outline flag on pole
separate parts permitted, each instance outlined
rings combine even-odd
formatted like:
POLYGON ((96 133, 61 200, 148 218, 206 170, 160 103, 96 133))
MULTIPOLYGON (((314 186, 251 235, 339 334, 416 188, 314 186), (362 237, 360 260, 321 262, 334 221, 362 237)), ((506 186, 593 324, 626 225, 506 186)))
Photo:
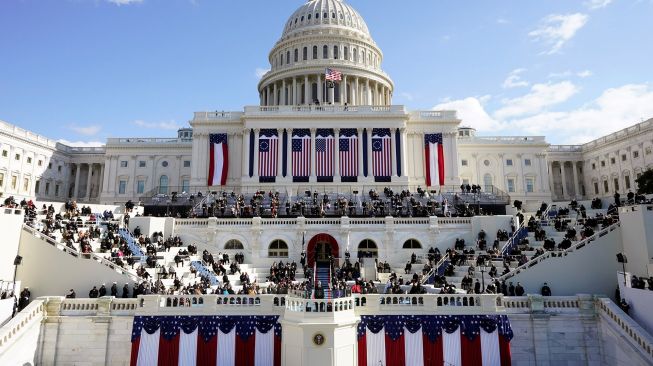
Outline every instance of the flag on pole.
POLYGON ((339 153, 340 175, 343 177, 357 177, 359 173, 358 161, 359 157, 358 148, 358 137, 356 129, 340 129, 339 148, 339 153))
POLYGON ((376 178, 387 178, 391 177, 392 173, 391 146, 391 141, 390 130, 384 128, 382 129, 373 129, 372 134, 373 176, 376 178))
POLYGON ((310 176, 311 158, 311 137, 308 129, 293 129, 292 146, 292 176, 305 178, 310 176))
POLYGON ((209 163, 208 186, 224 186, 226 183, 228 172, 228 153, 227 134, 209 134, 209 141, 210 148, 209 159, 209 163))
POLYGON ((333 177, 334 173, 334 168, 333 164, 334 158, 334 140, 333 131, 329 129, 324 129, 322 130, 318 130, 316 137, 315 147, 316 151, 316 173, 317 177, 333 177))
POLYGON ((265 178, 276 177, 277 173, 278 145, 279 138, 276 129, 265 129, 260 131, 259 144, 259 177, 265 178))
POLYGON ((426 186, 440 186, 444 185, 445 170, 444 169, 444 158, 443 139, 441 133, 437 133, 433 134, 425 134, 425 144, 426 186))
POLYGON ((278 322, 278 316, 134 316, 130 366, 172 365, 217 365, 222 366, 251 365, 260 365, 277 366, 281 364, 281 326, 278 322))
POLYGON ((334 69, 328 68, 327 68, 325 72, 325 80, 332 81, 341 81, 342 79, 342 73, 334 69))
POLYGON ((406 316, 402 315, 388 316, 363 316, 358 326, 358 366, 392 365, 397 366, 419 366, 442 365, 469 366, 507 366, 511 365, 510 341, 513 335, 508 318, 504 315, 435 316, 429 315, 406 316))

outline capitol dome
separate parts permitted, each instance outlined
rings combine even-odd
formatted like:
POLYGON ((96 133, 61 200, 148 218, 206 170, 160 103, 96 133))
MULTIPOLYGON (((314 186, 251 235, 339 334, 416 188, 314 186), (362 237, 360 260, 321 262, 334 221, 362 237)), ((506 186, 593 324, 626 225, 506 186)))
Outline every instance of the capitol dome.
POLYGON ((343 105, 375 105, 384 106, 391 105, 394 84, 390 78, 381 68, 383 53, 372 38, 366 23, 357 11, 342 0, 309 0, 295 11, 285 23, 281 36, 269 54, 270 71, 263 76, 258 85, 261 106, 326 104, 343 105), (327 69, 336 80, 326 80, 327 69))

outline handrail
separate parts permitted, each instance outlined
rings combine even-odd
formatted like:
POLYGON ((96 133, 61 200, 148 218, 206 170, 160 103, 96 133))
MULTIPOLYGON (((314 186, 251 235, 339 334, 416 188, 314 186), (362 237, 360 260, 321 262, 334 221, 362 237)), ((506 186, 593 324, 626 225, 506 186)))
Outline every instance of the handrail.
POLYGON ((497 277, 498 281, 506 280, 514 276, 523 270, 531 267, 551 257, 553 253, 560 253, 560 255, 565 255, 574 251, 605 235, 620 226, 619 221, 607 227, 602 229, 598 232, 574 244, 570 248, 557 252, 547 251, 543 254, 531 259, 522 265, 517 267, 505 274, 497 277))
POLYGON ((38 299, 31 302, 26 308, 19 312, 7 323, 0 328, 0 354, 4 353, 3 348, 11 346, 14 340, 22 336, 22 329, 31 325, 36 322, 40 323, 45 313, 44 302, 42 299, 38 299))
POLYGON ((513 234, 502 248, 500 252, 501 256, 504 256, 510 250, 514 247, 515 243, 516 240, 520 239, 519 236, 521 236, 522 229, 526 228, 525 227, 526 218, 524 218, 524 220, 520 222, 518 227, 513 234))
POLYGON ((604 298, 596 299, 597 305, 597 312, 605 318, 621 329, 626 339, 627 339, 635 346, 639 346, 640 350, 643 351, 649 362, 653 362, 653 338, 638 324, 624 313, 618 306, 608 299, 604 298))
POLYGON ((431 277, 433 275, 438 272, 439 268, 447 261, 447 255, 443 255, 440 259, 422 279, 421 284, 426 284, 431 277))
POLYGON ((314 299, 315 297, 315 289, 317 281, 317 260, 314 259, 313 277, 312 284, 313 289, 312 291, 311 298, 314 299))

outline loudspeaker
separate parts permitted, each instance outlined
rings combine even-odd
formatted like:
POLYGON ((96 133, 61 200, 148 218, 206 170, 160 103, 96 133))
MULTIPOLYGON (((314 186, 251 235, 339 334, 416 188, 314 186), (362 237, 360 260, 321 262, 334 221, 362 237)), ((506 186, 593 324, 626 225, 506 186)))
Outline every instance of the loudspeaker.
POLYGON ((619 253, 616 255, 618 263, 628 263, 627 258, 623 253, 619 253))
POLYGON ((23 260, 22 256, 18 255, 17 255, 14 260, 14 265, 20 265, 22 262, 22 258, 23 260))

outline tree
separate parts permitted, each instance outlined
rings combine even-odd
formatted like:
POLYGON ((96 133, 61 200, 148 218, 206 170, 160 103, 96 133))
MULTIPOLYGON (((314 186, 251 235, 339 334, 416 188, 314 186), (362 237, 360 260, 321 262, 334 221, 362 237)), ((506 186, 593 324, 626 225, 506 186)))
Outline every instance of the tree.
POLYGON ((636 179, 638 186, 638 194, 653 194, 653 169, 649 169, 642 173, 640 177, 636 179))

